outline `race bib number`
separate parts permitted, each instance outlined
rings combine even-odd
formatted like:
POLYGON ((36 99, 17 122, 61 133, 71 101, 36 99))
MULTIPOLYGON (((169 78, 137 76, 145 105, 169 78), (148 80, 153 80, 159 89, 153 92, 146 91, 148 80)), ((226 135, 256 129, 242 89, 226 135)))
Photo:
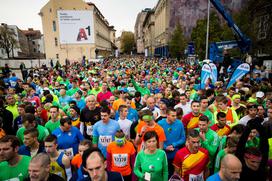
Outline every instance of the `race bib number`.
POLYGON ((15 87, 16 86, 16 82, 14 81, 10 81, 10 83, 11 87, 15 87))
POLYGON ((86 131, 87 135, 92 136, 93 134, 93 126, 87 126, 87 130, 86 131))
POLYGON ((109 143, 113 142, 112 141, 112 136, 99 136, 99 141, 102 146, 107 147, 109 143))
POLYGON ((74 156, 73 149, 74 148, 69 148, 67 149, 61 149, 60 152, 64 152, 64 154, 70 158, 71 161, 74 156))
POLYGON ((128 163, 128 154, 113 154, 114 165, 118 167, 123 167, 127 165, 128 163))
POLYGON ((20 181, 20 179, 18 178, 13 178, 6 180, 7 181, 20 181))
POLYGON ((231 121, 229 120, 227 120, 226 123, 229 127, 231 125, 231 121))
POLYGON ((191 174, 189 174, 189 181, 204 181, 203 172, 201 172, 201 173, 197 175, 191 174))

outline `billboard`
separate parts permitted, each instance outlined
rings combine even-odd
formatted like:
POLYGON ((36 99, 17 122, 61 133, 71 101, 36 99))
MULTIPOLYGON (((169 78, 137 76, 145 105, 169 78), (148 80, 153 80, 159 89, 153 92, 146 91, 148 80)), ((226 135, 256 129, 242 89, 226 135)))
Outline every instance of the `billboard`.
POLYGON ((84 11, 76 10, 58 10, 57 12, 58 18, 59 30, 60 40, 60 44, 85 44, 94 43, 94 26, 93 15, 93 11, 88 10, 84 11))

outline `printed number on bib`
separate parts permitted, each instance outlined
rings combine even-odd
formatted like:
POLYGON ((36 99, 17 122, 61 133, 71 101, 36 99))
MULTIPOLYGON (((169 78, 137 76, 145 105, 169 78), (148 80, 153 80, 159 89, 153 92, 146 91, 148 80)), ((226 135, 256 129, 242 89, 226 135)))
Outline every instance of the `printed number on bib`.
POLYGON ((92 136, 93 132, 93 126, 87 126, 87 131, 86 129, 87 135, 92 136))
POLYGON ((99 136, 99 141, 101 145, 107 147, 105 146, 109 146, 107 145, 112 142, 112 136, 99 136))
POLYGON ((128 163, 128 154, 113 154, 114 165, 118 167, 123 167, 127 165, 128 163))
POLYGON ((20 181, 20 179, 18 178, 13 178, 11 179, 6 180, 8 181, 20 181))
POLYGON ((64 154, 70 158, 70 160, 74 157, 73 148, 69 148, 67 149, 63 149, 59 151, 64 152, 64 154))
POLYGON ((231 125, 231 121, 229 120, 227 120, 226 123, 229 127, 231 125))
POLYGON ((204 181, 203 172, 197 175, 191 174, 189 174, 189 181, 204 181))

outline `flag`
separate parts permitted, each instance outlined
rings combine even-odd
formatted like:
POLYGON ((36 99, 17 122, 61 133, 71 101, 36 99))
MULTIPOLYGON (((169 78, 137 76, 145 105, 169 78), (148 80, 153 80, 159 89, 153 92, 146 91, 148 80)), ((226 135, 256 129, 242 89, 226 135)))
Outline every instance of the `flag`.
POLYGON ((227 87, 227 89, 233 85, 236 81, 240 79, 246 74, 250 71, 250 65, 248 63, 245 63, 241 64, 236 68, 231 77, 229 80, 227 87))
POLYGON ((213 86, 217 81, 218 73, 216 65, 213 63, 209 63, 209 65, 211 68, 211 79, 213 86))
POLYGON ((204 89, 205 87, 205 85, 207 81, 211 74, 211 66, 210 68, 209 64, 205 64, 202 66, 201 75, 201 80, 200 89, 204 89))

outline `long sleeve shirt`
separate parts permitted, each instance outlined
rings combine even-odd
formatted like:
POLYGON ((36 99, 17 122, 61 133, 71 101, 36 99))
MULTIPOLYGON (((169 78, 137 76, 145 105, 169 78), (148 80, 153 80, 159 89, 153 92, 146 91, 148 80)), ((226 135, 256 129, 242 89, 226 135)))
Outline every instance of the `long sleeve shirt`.
POLYGON ((145 173, 150 173, 151 175, 151 180, 161 181, 165 181, 168 180, 168 164, 166 155, 164 151, 159 149, 158 148, 154 154, 147 154, 143 152, 145 151, 140 151, 137 156, 136 159, 134 167, 134 172, 136 176, 137 176, 139 181, 143 181, 145 180, 144 177, 145 173))
POLYGON ((173 151, 166 151, 166 152, 168 159, 174 159, 175 154, 179 149, 185 142, 185 132, 184 127, 181 121, 180 120, 176 120, 171 124, 169 124, 165 119, 162 120, 157 123, 164 129, 165 137, 166 135, 166 140, 164 143, 164 149, 166 149, 166 147, 171 145, 176 149, 173 151))

